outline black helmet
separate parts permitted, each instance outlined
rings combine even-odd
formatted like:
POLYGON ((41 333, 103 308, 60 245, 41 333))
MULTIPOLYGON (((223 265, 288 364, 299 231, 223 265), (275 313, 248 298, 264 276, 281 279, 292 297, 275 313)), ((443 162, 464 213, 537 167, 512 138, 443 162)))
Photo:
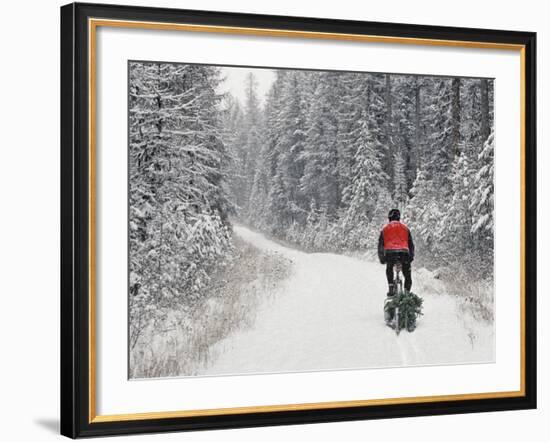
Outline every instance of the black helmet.
POLYGON ((400 219, 400 211, 397 209, 391 209, 388 214, 388 217, 390 221, 399 221, 400 219))

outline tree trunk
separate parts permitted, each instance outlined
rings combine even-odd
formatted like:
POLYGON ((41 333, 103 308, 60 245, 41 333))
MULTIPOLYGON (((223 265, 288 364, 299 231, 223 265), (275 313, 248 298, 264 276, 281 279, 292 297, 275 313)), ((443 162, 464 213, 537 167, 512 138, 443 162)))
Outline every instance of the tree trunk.
POLYGON ((415 124, 414 143, 413 155, 414 155, 413 165, 414 169, 414 174, 413 181, 416 177, 416 169, 422 166, 422 148, 420 145, 421 135, 420 131, 421 131, 420 123, 421 119, 421 82, 419 82, 419 78, 415 76, 415 116, 414 120, 415 124))
POLYGON ((451 88, 452 86, 452 107, 451 111, 452 123, 452 147, 454 156, 458 156, 460 153, 460 135, 461 113, 460 92, 461 82, 461 78, 453 78, 451 88))
POLYGON ((392 131, 392 105, 391 82, 391 75, 386 73, 385 80, 386 78, 385 87, 386 115, 385 130, 386 134, 387 146, 387 168, 386 172, 390 178, 391 182, 393 182, 394 174, 394 161, 395 163, 394 155, 395 157, 394 147, 392 141, 393 134, 392 131))
POLYGON ((489 102, 488 79, 482 79, 481 82, 481 133, 480 133, 482 144, 486 141, 490 133, 489 120, 489 102))

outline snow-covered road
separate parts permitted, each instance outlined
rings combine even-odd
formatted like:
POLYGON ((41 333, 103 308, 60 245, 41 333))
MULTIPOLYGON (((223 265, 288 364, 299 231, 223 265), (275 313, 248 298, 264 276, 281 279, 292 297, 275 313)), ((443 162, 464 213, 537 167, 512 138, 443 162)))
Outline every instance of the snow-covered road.
MULTIPOLYGON (((212 363, 204 374, 231 374, 300 371, 437 364, 491 362, 494 358, 494 333, 491 325, 477 323, 459 311, 456 301, 451 296, 417 291, 424 299, 424 315, 420 318, 416 331, 412 333, 404 331, 398 336, 384 324, 383 309, 386 287, 384 268, 380 264, 342 255, 326 253, 307 253, 278 244, 260 234, 242 226, 234 226, 235 233, 247 242, 262 250, 278 253, 292 261, 292 274, 281 286, 277 293, 261 303, 253 326, 245 330, 235 332, 214 346, 212 363)), ((426 272, 418 274, 413 265, 413 287, 428 287, 430 282, 421 280, 432 277, 426 272)))

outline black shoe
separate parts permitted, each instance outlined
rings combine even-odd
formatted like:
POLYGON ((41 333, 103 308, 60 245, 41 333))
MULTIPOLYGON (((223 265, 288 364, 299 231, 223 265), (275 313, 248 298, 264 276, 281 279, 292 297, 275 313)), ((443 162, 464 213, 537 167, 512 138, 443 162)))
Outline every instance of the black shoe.
POLYGON ((395 295, 395 288, 393 284, 390 284, 389 287, 387 295, 387 297, 391 297, 395 295))

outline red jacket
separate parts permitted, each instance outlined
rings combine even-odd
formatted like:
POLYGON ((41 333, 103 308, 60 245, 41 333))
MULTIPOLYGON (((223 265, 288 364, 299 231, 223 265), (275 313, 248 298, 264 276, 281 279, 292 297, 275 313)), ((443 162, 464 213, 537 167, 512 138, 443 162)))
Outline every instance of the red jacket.
POLYGON ((407 226, 399 221, 390 221, 382 230, 385 251, 390 250, 394 250, 409 251, 408 238, 409 234, 409 230, 407 226))
POLYGON ((414 245, 409 228, 403 223, 399 221, 392 221, 385 225, 380 234, 378 248, 378 254, 381 261, 383 262, 387 251, 402 252, 408 253, 411 260, 414 259, 414 245))

